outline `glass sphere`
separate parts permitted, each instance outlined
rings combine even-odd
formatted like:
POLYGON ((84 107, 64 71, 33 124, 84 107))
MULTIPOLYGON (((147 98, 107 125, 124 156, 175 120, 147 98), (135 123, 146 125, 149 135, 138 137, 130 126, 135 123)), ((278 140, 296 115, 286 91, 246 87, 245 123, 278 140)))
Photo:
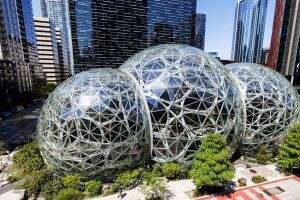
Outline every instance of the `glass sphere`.
POLYGON ((116 170, 129 166, 141 163, 150 157, 150 150, 151 138, 149 130, 147 104, 139 84, 131 76, 117 69, 107 69, 95 69, 80 73, 70 78, 57 87, 49 96, 42 109, 38 123, 38 141, 41 153, 45 160, 58 174, 65 175, 74 173, 78 173, 85 177, 91 177, 99 175, 105 171, 116 170))
POLYGON ((153 131, 153 146, 152 157, 154 161, 163 162, 178 161, 176 162, 187 163, 193 159, 195 153, 199 151, 199 146, 201 139, 206 136, 208 132, 221 134, 227 140, 232 148, 236 145, 241 133, 242 121, 242 107, 238 89, 233 83, 225 68, 215 59, 199 49, 184 45, 172 45, 166 44, 149 48, 138 53, 127 60, 120 68, 133 75, 143 88, 146 97, 150 112, 153 131))
POLYGON ((243 137, 241 150, 245 153, 252 154, 258 150, 260 146, 264 146, 271 147, 279 141, 287 130, 299 117, 299 96, 294 88, 286 78, 277 72, 267 67, 256 64, 246 63, 240 63, 238 64, 234 64, 226 65, 226 67, 232 74, 235 78, 236 82, 240 87, 241 95, 245 102, 245 132, 243 137))

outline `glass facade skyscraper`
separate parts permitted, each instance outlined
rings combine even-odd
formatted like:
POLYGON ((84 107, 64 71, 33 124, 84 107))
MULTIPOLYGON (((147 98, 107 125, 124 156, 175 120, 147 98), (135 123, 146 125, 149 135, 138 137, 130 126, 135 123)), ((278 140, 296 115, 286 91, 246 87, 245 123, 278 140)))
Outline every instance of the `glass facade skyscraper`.
POLYGON ((174 0, 168 1, 146 0, 70 0, 69 4, 70 20, 72 36, 72 41, 75 73, 91 68, 108 67, 118 67, 127 59, 132 55, 150 46, 165 43, 174 43, 194 45, 195 33, 196 0, 174 0))
POLYGON ((60 28, 63 35, 66 40, 67 46, 68 46, 67 50, 68 62, 70 66, 70 68, 72 71, 73 61, 72 46, 70 24, 69 12, 69 8, 68 4, 69 0, 41 0, 41 8, 42 16, 50 18, 53 22, 55 26, 56 27, 60 28))
POLYGON ((268 0, 238 0, 237 2, 235 14, 235 23, 234 28, 232 50, 232 54, 231 59, 235 61, 242 62, 248 62, 259 63, 263 42, 265 25, 267 9, 268 0))
POLYGON ((12 84, 2 84, 7 88, 1 89, 0 87, 1 94, 5 94, 7 95, 1 95, 0 99, 5 98, 10 100, 13 94, 8 94, 9 92, 20 93, 30 91, 35 81, 39 76, 43 78, 43 74, 39 74, 41 67, 38 62, 36 41, 33 23, 33 16, 31 0, 0 0, 0 61, 1 59, 0 67, 9 71, 8 73, 3 72, 3 76, 7 74, 10 78, 5 77, 1 77, 1 82, 9 80, 12 84), (14 75, 9 75, 11 71, 14 75), (14 88, 11 90, 7 87, 14 88), (6 91, 1 93, 4 89, 6 91))
POLYGON ((205 44, 205 39, 206 21, 206 16, 205 14, 201 14, 197 13, 196 15, 195 24, 195 42, 194 46, 202 50, 204 50, 205 44))

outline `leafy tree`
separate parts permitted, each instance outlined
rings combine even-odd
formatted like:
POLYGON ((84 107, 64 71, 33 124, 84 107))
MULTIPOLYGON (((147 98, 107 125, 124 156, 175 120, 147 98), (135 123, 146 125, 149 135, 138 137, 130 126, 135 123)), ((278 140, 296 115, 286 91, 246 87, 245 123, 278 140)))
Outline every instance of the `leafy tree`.
POLYGON ((277 155, 278 160, 278 164, 282 166, 284 170, 289 171, 294 167, 299 169, 300 165, 300 124, 296 124, 289 129, 282 145, 280 146, 278 156, 277 155))
POLYGON ((132 171, 126 171, 118 175, 117 178, 112 186, 112 191, 116 191, 120 189, 126 189, 138 183, 143 177, 143 176, 147 171, 143 168, 139 168, 132 171))
POLYGON ((15 168, 19 170, 19 174, 26 175, 26 174, 30 174, 33 172, 38 171, 45 168, 45 164, 41 155, 40 152, 38 145, 36 141, 29 143, 24 145, 19 151, 17 151, 13 157, 13 161, 15 168))
POLYGON ((66 188, 61 190, 55 195, 54 200, 80 200, 84 199, 84 194, 79 191, 73 188, 66 188))
POLYGON ((256 156, 256 159, 257 163, 262 164, 264 165, 268 163, 268 162, 271 158, 272 157, 272 153, 269 152, 266 146, 261 146, 259 149, 259 151, 256 156))
POLYGON ((91 197, 93 197, 98 195, 102 192, 101 191, 102 186, 100 181, 93 180, 89 180, 91 181, 85 182, 84 187, 84 191, 86 195, 86 196, 91 197))
POLYGON ((162 173, 166 178, 171 179, 175 179, 179 177, 182 171, 182 167, 179 164, 171 162, 172 163, 167 163, 163 164, 162 169, 162 173))
POLYGON ((146 199, 153 200, 161 200, 165 199, 167 188, 166 182, 164 178, 154 176, 153 177, 154 173, 149 173, 148 176, 143 182, 140 188, 140 191, 145 195, 146 199))
POLYGON ((198 189, 204 186, 222 186, 226 181, 230 181, 234 176, 235 171, 232 163, 228 160, 229 154, 228 150, 226 146, 226 141, 218 134, 213 134, 209 133, 207 137, 203 139, 200 146, 201 152, 195 155, 195 158, 190 171, 189 170, 189 175, 192 179, 198 189))
POLYGON ((76 174, 75 175, 71 175, 64 177, 63 182, 64 186, 67 188, 77 189, 78 185, 79 185, 82 178, 80 175, 76 174))

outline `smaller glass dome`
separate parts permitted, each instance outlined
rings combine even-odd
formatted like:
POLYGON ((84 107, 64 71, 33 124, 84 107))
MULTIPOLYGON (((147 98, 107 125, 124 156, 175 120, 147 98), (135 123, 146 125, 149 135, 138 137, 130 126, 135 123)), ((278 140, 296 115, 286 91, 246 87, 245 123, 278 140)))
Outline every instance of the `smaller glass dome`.
POLYGON ((238 64, 234 64, 226 65, 227 68, 235 78, 237 84, 239 84, 242 97, 245 102, 245 132, 243 137, 241 150, 245 153, 252 154, 262 145, 270 147, 277 143, 282 137, 286 131, 299 117, 300 106, 299 101, 299 96, 294 88, 286 78, 277 72, 267 67, 261 65, 248 63, 240 63, 238 64))
POLYGON ((41 153, 45 160, 58 174, 65 175, 73 173, 79 173, 85 177, 93 177, 109 170, 120 169, 127 166, 135 165, 144 161, 150 157, 150 152, 151 138, 149 128, 147 107, 141 89, 134 79, 122 71, 115 69, 95 69, 77 74, 65 81, 52 92, 45 103, 41 112, 37 127, 38 131, 38 141, 41 153))

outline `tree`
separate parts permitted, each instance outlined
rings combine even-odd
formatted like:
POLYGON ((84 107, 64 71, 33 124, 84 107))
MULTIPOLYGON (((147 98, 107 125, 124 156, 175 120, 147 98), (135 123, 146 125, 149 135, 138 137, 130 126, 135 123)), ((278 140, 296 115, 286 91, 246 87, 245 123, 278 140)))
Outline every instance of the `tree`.
POLYGON ((189 175, 192 179, 198 189, 205 185, 206 186, 222 186, 226 181, 230 181, 234 176, 235 171, 232 163, 228 160, 229 154, 228 150, 226 146, 226 141, 218 134, 209 134, 206 138, 202 140, 200 147, 201 152, 195 155, 195 158, 190 171, 189 170, 189 175))
POLYGON ((160 177, 156 177, 154 173, 149 173, 147 176, 147 178, 145 178, 140 188, 140 191, 145 195, 146 199, 153 200, 161 200, 165 199, 166 194, 167 190, 167 187, 165 179, 160 177))
POLYGON ((175 179, 179 177, 182 171, 182 167, 179 164, 171 162, 172 163, 166 163, 162 166, 161 171, 162 169, 162 173, 166 178, 171 179, 175 179))
POLYGON ((53 91, 56 87, 57 86, 53 83, 48 83, 45 85, 41 86, 41 90, 42 94, 47 94, 53 91))
POLYGON ((259 149, 259 151, 256 156, 256 159, 257 163, 265 165, 265 163, 266 165, 272 156, 272 153, 268 152, 268 150, 266 146, 261 146, 259 149))
POLYGON ((281 145, 279 149, 279 153, 277 157, 278 159, 278 164, 283 167, 283 169, 287 171, 291 171, 293 167, 295 168, 299 168, 300 166, 300 124, 296 124, 290 128, 287 132, 287 134, 282 145, 281 145))
POLYGON ((38 171, 45 168, 45 164, 41 155, 40 152, 38 145, 36 141, 32 142, 24 145, 19 151, 17 151, 13 157, 14 168, 18 169, 20 175, 25 175, 30 174, 33 172, 38 171))

